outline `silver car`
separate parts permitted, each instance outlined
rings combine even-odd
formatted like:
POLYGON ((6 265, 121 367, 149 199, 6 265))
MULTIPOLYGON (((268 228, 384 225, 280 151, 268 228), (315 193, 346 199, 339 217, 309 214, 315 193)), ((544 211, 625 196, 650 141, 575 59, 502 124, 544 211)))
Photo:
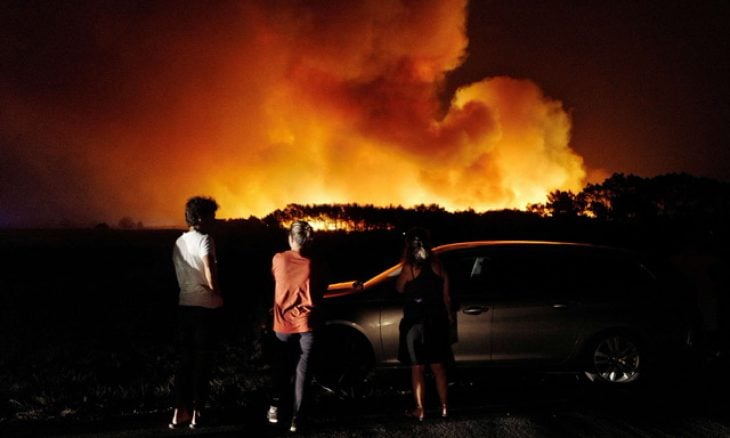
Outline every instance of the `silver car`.
MULTIPOLYGON (((533 241, 477 241, 442 245, 434 249, 449 275, 455 324, 452 329, 455 366, 523 366, 580 371, 592 381, 620 384, 632 382, 659 365, 659 358, 690 346, 693 336, 685 304, 631 253, 613 248, 585 244, 533 241)), ((347 282, 330 285, 325 297, 324 326, 317 373, 318 383, 344 393, 353 393, 371 369, 400 366, 397 359, 402 302, 393 285, 402 268, 399 263, 363 282, 347 282)))

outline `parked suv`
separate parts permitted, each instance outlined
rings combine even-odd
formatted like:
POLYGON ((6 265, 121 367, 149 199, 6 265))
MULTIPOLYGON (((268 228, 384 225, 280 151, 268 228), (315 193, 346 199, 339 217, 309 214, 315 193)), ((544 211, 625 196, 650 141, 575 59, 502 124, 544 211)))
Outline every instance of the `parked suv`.
MULTIPOLYGON (((656 363, 659 356, 688 347, 693 338, 684 303, 631 253, 613 248, 583 244, 529 241, 477 241, 443 245, 433 248, 449 274, 453 309, 456 319, 452 335, 456 341, 452 346, 456 366, 532 366, 580 371, 591 380, 615 384, 634 382, 656 363)), ((330 285, 324 304, 325 325, 317 380, 321 383, 345 392, 353 392, 370 369, 400 366, 397 358, 402 301, 395 289, 395 280, 402 269, 400 263, 363 282, 347 282, 330 285)))

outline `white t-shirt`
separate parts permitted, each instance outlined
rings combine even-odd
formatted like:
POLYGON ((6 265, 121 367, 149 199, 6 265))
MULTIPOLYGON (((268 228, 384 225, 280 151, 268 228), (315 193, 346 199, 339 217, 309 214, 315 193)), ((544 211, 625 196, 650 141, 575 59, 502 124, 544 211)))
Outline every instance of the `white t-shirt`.
POLYGON ((207 255, 215 256, 215 247, 213 241, 208 234, 203 234, 196 230, 191 230, 181 235, 177 240, 173 252, 173 261, 180 290, 179 297, 179 306, 197 306, 209 308, 217 308, 223 305, 222 297, 218 294, 211 291, 206 280, 203 259, 207 255))

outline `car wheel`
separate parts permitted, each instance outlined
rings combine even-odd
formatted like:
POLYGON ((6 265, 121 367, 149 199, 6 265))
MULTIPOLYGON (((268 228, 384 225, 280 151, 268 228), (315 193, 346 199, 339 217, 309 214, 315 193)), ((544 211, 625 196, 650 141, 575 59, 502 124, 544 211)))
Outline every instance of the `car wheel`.
POLYGON ((641 375, 642 365, 642 353, 640 345, 629 335, 618 333, 613 333, 598 339, 588 351, 587 367, 584 372, 589 381, 616 384, 623 384, 637 381, 641 375))
POLYGON ((367 342, 359 335, 338 331, 331 331, 323 335, 320 343, 317 363, 314 372, 314 383, 325 391, 343 399, 355 399, 365 397, 372 392, 371 378, 373 358, 371 350, 367 342))

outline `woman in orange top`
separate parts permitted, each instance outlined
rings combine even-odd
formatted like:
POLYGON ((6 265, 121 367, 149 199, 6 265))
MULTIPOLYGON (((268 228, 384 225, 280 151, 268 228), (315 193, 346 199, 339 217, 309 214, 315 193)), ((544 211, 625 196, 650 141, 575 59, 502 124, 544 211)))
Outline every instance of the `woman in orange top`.
POLYGON ((312 240, 313 229, 306 221, 297 221, 292 224, 288 239, 290 250, 275 254, 272 261, 272 271, 275 281, 275 292, 273 312, 273 329, 283 353, 283 359, 278 361, 277 384, 273 402, 267 415, 268 421, 272 423, 278 422, 278 406, 280 398, 284 395, 291 380, 291 368, 294 368, 294 388, 291 424, 290 430, 296 433, 301 418, 300 414, 305 393, 305 389, 309 374, 308 370, 315 338, 314 333, 315 325, 313 314, 322 292, 321 288, 312 280, 313 272, 311 259, 302 254, 312 240))

